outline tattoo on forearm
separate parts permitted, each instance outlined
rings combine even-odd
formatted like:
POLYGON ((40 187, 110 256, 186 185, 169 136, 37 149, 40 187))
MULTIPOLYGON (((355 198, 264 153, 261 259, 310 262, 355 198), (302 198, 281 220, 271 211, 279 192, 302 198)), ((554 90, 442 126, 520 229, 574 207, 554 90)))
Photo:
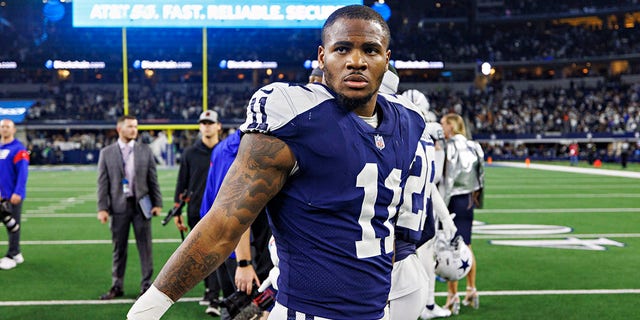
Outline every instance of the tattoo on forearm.
POLYGON ((205 252, 198 247, 197 240, 202 237, 202 233, 196 233, 189 237, 189 241, 183 249, 175 252, 180 256, 172 256, 170 260, 180 261, 182 263, 172 264, 167 263, 167 266, 172 266, 172 269, 163 270, 156 280, 157 287, 175 301, 182 296, 188 291, 201 279, 210 274, 213 270, 221 261, 220 255, 216 252, 205 252))
POLYGON ((282 188, 295 162, 294 156, 284 142, 276 138, 257 134, 243 139, 236 159, 227 174, 212 208, 175 253, 160 273, 156 281, 157 287, 175 301, 182 296, 223 262, 236 245, 242 234, 264 207, 282 188))
POLYGON ((249 139, 246 144, 242 145, 236 162, 230 169, 225 180, 224 195, 215 200, 220 202, 223 208, 228 208, 226 215, 236 217, 241 225, 248 225, 253 221, 264 205, 279 192, 286 180, 289 171, 293 165, 292 157, 287 147, 283 142, 272 137, 262 136, 249 139), (237 199, 244 199, 239 203, 237 199))

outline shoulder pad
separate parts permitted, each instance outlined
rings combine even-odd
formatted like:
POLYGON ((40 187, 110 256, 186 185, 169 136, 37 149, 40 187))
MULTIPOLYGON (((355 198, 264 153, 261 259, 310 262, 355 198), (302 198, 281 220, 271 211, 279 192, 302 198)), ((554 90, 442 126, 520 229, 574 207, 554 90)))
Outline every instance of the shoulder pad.
POLYGON ((247 116, 244 124, 239 127, 244 132, 256 132, 267 133, 282 127, 298 115, 329 99, 333 99, 333 96, 328 92, 324 86, 318 85, 310 85, 287 83, 276 82, 263 87, 258 90, 254 93, 247 106, 247 116))
POLYGON ((425 127, 425 131, 429 134, 434 141, 440 140, 444 140, 444 134, 442 126, 439 123, 435 122, 427 122, 425 127))

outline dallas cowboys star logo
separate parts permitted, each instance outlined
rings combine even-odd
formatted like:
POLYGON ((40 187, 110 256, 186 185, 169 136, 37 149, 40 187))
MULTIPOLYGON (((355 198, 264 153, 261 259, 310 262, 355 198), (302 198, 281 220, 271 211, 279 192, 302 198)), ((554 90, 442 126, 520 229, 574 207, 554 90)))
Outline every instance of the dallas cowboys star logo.
POLYGON ((462 265, 458 268, 461 269, 464 271, 466 271, 466 269, 470 267, 469 262, 468 264, 469 260, 470 259, 465 260, 461 259, 462 263, 462 265))

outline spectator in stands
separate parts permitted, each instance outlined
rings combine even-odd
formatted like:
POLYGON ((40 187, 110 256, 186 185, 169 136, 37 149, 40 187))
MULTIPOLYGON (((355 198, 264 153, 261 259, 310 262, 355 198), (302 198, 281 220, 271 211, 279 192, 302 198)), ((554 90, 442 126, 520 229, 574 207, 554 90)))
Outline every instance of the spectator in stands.
POLYGON ((570 161, 570 165, 573 166, 577 166, 579 162, 579 147, 578 143, 575 140, 569 145, 568 150, 570 161))

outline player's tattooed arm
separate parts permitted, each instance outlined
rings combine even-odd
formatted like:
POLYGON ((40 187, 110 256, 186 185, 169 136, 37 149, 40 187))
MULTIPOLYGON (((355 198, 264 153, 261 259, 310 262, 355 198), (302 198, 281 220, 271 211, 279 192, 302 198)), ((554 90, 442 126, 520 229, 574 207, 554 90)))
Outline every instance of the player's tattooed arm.
POLYGON ((284 142, 274 137, 262 134, 245 134, 241 141, 237 157, 229 170, 214 202, 206 216, 200 221, 162 269, 154 283, 156 287, 175 302, 201 280, 222 264, 236 246, 240 238, 268 202, 280 191, 295 163, 294 155, 284 142))

